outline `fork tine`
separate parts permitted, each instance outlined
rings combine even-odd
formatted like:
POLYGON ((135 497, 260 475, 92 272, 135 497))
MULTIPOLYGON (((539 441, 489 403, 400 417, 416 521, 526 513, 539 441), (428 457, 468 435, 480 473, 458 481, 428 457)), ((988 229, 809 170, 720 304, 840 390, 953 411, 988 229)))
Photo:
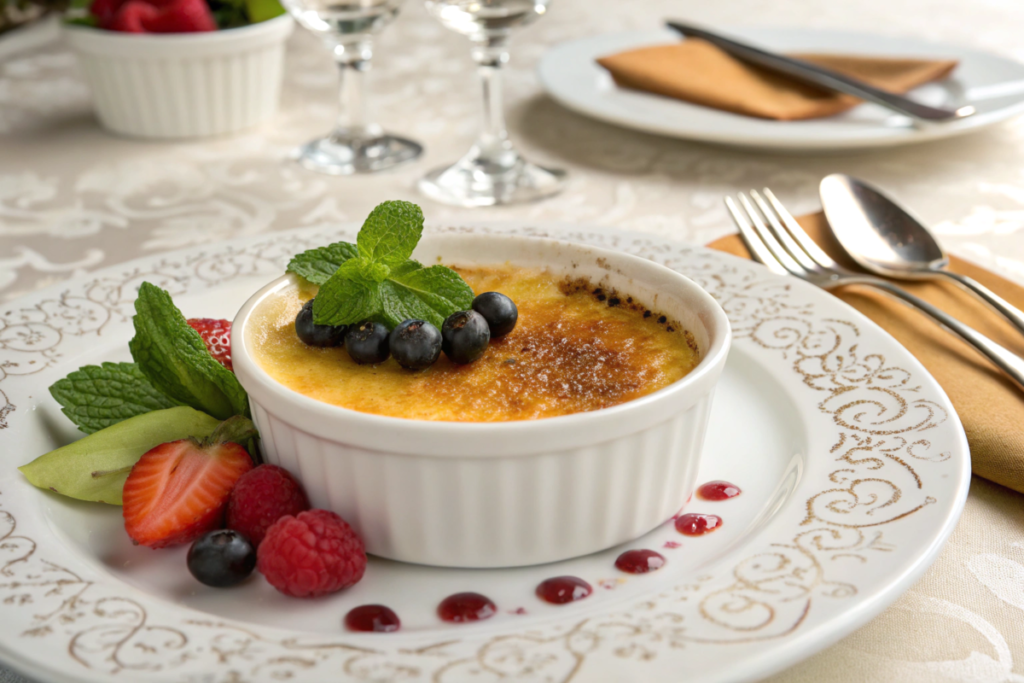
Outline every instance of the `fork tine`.
POLYGON ((805 269, 811 272, 820 271, 819 267, 809 256, 794 239, 787 229, 783 226, 777 213, 756 190, 751 190, 750 195, 761 212, 768 221, 768 229, 786 251, 790 255, 805 269))
POLYGON ((755 231, 750 220, 731 197, 727 196, 724 201, 734 223, 739 230, 742 238, 753 258, 767 267, 776 274, 785 275, 789 273, 767 248, 755 231))
POLYGON ((838 264, 829 256, 810 238, 799 224, 776 197, 769 188, 763 188, 763 192, 788 233, 806 254, 821 267, 834 270, 838 268, 838 264))
POLYGON ((801 277, 805 276, 807 272, 800 264, 795 261, 772 234, 764 222, 759 211, 755 208, 746 194, 741 192, 738 196, 753 226, 754 230, 766 247, 785 269, 789 273, 801 277))

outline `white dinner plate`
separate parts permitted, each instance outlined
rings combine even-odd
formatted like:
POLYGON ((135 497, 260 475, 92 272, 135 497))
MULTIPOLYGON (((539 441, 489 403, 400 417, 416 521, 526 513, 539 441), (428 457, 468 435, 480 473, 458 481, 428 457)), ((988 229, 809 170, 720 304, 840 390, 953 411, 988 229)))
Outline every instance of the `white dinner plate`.
POLYGON ((608 73, 595 62, 596 58, 639 47, 678 42, 681 36, 667 29, 599 35, 559 45, 546 52, 539 65, 540 80, 549 94, 569 109, 616 125, 674 137, 735 146, 796 151, 831 150, 893 146, 943 138, 978 130, 1024 113, 1024 64, 985 52, 912 38, 809 29, 755 28, 725 28, 721 32, 776 52, 802 52, 959 59, 960 63, 949 79, 917 88, 908 94, 928 104, 949 106, 974 105, 979 113, 954 122, 916 126, 911 119, 873 104, 863 104, 841 115, 806 121, 774 121, 739 115, 670 98, 616 86, 608 73))
POLYGON ((964 504, 970 476, 968 448, 959 420, 943 391, 908 351, 854 309, 806 283, 773 275, 757 264, 665 239, 590 227, 467 225, 437 229, 552 236, 646 256, 690 276, 716 296, 729 314, 736 338, 715 401, 699 480, 725 479, 741 487, 742 495, 723 502, 691 501, 684 510, 719 515, 722 528, 703 537, 682 537, 671 520, 641 539, 612 550, 556 564, 504 570, 458 570, 408 565, 371 558, 365 578, 353 588, 319 600, 299 600, 280 595, 259 576, 232 590, 205 588, 185 570, 185 548, 154 550, 131 546, 117 507, 77 502, 31 487, 15 468, 77 435, 46 391, 49 384, 83 364, 127 359, 135 290, 146 279, 170 290, 187 316, 231 317, 253 291, 277 276, 294 252, 340 238, 353 239, 357 227, 273 234, 145 258, 41 291, 0 308, 0 610, 0 660, 32 677, 47 682, 203 683, 301 681, 692 681, 752 680, 791 665, 836 641, 882 611, 925 571, 952 530, 964 504), (471 624, 442 623, 434 611, 441 598, 459 591, 483 592, 499 606, 494 618, 471 624), (403 630, 389 634, 346 633, 340 621, 350 608, 364 603, 384 603, 400 614, 403 630), (558 607, 541 602, 533 593, 540 580, 569 573, 595 586, 590 598, 558 607), (623 548, 652 548, 668 558, 663 569, 644 575, 623 575, 612 564, 623 548))

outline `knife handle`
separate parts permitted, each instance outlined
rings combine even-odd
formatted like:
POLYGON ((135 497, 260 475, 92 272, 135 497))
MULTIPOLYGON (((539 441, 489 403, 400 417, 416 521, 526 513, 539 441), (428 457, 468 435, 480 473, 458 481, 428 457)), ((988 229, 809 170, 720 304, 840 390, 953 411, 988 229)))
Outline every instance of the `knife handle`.
POLYGON ((886 91, 826 68, 798 59, 769 52, 693 26, 674 21, 667 21, 667 26, 685 36, 703 39, 715 45, 739 60, 787 75, 799 81, 812 84, 829 90, 851 95, 916 119, 927 121, 945 121, 963 118, 974 113, 974 108, 968 105, 955 110, 927 105, 903 96, 886 91))

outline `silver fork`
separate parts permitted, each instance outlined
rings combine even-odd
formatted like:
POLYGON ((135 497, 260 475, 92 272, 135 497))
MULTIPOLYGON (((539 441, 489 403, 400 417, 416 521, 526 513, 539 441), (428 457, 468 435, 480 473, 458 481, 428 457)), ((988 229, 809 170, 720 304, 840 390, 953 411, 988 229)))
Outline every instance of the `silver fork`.
POLYGON ((777 274, 795 276, 825 289, 852 284, 868 285, 880 289, 929 315, 937 322, 975 348, 1011 377, 1019 387, 1024 388, 1024 359, 925 301, 882 278, 850 271, 839 265, 817 246, 769 189, 765 188, 762 194, 752 189, 749 196, 739 192, 738 201, 730 197, 725 197, 725 203, 747 246, 753 257, 777 274))

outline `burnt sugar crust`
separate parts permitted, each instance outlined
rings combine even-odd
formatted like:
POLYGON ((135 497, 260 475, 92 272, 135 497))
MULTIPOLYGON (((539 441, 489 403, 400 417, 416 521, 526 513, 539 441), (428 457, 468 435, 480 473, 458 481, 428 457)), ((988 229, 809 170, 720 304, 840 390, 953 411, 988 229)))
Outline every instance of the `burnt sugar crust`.
POLYGON ((540 269, 521 268, 507 265, 455 268, 477 293, 498 290, 512 297, 519 309, 519 322, 511 334, 492 341, 485 355, 469 365, 456 365, 443 357, 430 368, 415 372, 401 369, 392 359, 376 366, 357 366, 342 348, 320 349, 304 346, 295 336, 292 320, 300 307, 315 291, 286 290, 256 315, 265 317, 257 326, 263 328, 254 341, 255 359, 273 378, 292 389, 315 399, 364 412, 414 419, 481 422, 538 419, 608 408, 644 396, 684 377, 700 360, 695 338, 676 321, 647 308, 626 294, 600 286, 585 278, 557 276, 540 269))

